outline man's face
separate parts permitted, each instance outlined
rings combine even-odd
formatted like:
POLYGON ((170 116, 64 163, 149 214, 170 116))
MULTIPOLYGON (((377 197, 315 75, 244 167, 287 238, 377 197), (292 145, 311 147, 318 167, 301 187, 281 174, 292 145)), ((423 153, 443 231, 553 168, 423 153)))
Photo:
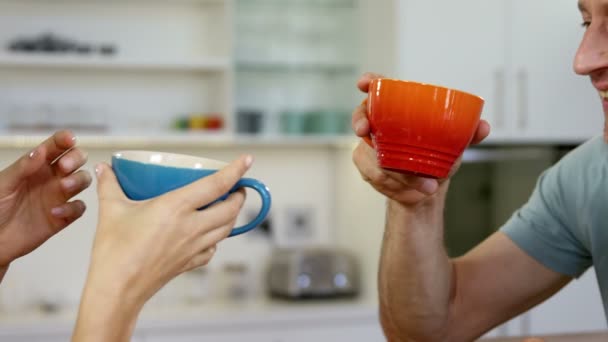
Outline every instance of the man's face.
MULTIPOLYGON (((593 85, 597 90, 602 101, 605 118, 608 118, 608 0, 579 0, 578 5, 581 13, 583 26, 586 30, 576 54, 574 62, 574 69, 577 74, 589 76, 593 85)), ((605 124, 604 135, 608 142, 608 125, 605 124)))

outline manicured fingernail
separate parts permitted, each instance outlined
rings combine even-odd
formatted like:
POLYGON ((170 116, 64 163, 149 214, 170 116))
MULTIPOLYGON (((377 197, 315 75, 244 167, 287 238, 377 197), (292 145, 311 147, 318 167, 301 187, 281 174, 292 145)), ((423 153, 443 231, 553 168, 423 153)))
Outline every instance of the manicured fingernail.
POLYGON ((65 189, 71 189, 76 186, 76 182, 74 179, 70 178, 65 178, 61 180, 62 186, 65 189))
POLYGON ((33 158, 36 157, 37 153, 38 155, 38 151, 39 150, 35 149, 33 150, 28 154, 29 158, 33 158))
POLYGON ((437 181, 430 179, 426 179, 422 184, 420 190, 422 192, 428 195, 434 194, 436 191, 438 186, 437 181))
POLYGON ((102 166, 99 164, 98 163, 95 167, 95 173, 97 177, 100 177, 102 173, 102 166))
POLYGON ((51 209, 51 214, 54 216, 59 217, 63 215, 65 211, 62 207, 56 207, 51 209))
POLYGON ((77 137, 76 136, 72 136, 71 140, 74 142, 78 141, 77 140, 77 137))
POLYGON ((65 158, 67 159, 62 159, 61 162, 62 167, 64 170, 69 172, 69 171, 73 170, 75 162, 71 159, 69 159, 65 158))
POLYGON ((250 168, 253 163, 253 157, 251 155, 247 155, 245 159, 245 163, 248 169, 249 168, 250 168))

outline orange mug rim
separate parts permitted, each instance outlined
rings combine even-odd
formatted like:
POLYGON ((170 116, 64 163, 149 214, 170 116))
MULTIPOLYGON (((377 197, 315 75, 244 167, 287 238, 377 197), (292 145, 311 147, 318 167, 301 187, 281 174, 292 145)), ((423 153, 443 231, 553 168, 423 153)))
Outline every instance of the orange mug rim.
POLYGON ((399 79, 393 78, 381 77, 371 80, 374 81, 384 80, 393 81, 399 83, 408 83, 421 86, 428 87, 436 88, 453 91, 476 98, 484 102, 486 100, 482 97, 469 92, 458 89, 440 85, 435 84, 416 81, 410 80, 399 79))

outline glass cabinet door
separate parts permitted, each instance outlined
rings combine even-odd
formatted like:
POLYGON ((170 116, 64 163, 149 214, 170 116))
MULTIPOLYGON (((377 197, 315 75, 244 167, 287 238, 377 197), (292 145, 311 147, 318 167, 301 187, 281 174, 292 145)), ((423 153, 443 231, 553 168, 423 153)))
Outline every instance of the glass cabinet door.
POLYGON ((358 11, 358 2, 354 0, 236 0, 235 5, 235 93, 236 127, 238 133, 266 135, 338 135, 350 133, 350 116, 352 107, 359 95, 353 85, 359 72, 357 63, 358 43, 359 36, 356 30, 358 11))

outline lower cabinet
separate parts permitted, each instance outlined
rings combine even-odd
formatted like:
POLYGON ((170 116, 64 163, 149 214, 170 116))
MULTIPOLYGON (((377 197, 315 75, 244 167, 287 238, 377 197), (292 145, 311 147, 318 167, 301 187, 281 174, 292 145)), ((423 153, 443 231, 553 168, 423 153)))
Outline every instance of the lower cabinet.
POLYGON ((596 274, 594 269, 590 269, 579 278, 574 280, 555 295, 546 301, 525 314, 522 318, 526 323, 522 325, 524 329, 521 334, 528 335, 539 335, 573 333, 606 330, 606 320, 601 297, 597 282, 596 274))

